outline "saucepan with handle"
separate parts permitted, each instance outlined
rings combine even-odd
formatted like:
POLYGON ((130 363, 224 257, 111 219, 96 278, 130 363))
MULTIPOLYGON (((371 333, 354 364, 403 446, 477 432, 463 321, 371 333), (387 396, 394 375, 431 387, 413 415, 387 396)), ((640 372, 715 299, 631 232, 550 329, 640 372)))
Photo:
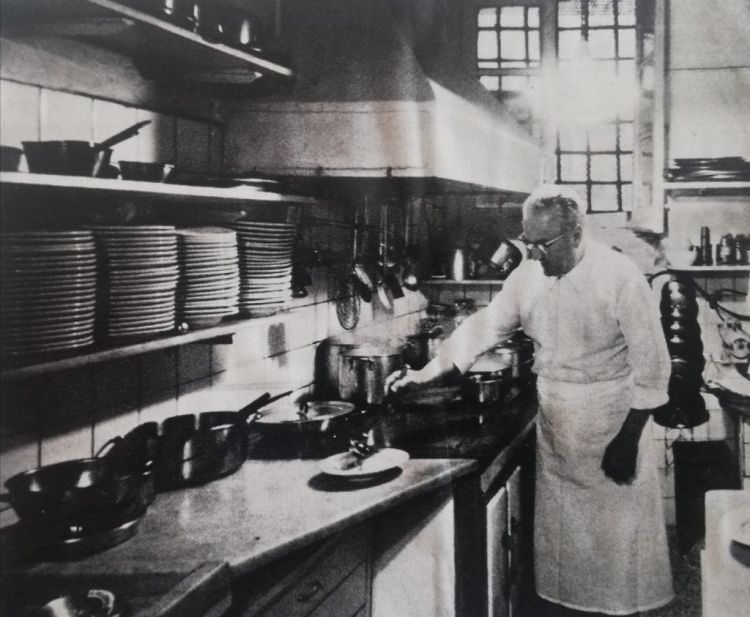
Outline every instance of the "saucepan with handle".
POLYGON ((275 396, 265 393, 238 411, 214 411, 197 414, 183 414, 166 419, 160 425, 155 422, 149 422, 141 425, 124 437, 122 445, 124 455, 141 467, 153 467, 157 491, 204 484, 237 471, 248 456, 248 425, 262 407, 290 394, 290 390, 275 396))

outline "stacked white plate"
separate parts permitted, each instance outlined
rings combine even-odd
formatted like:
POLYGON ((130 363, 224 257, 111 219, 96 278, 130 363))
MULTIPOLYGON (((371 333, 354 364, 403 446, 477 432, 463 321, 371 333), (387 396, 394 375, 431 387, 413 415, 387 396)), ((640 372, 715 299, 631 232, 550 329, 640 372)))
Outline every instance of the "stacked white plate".
POLYGON ((177 237, 174 226, 134 225, 130 226, 98 226, 93 228, 102 260, 100 293, 101 329, 103 335, 110 338, 140 337, 174 331, 175 326, 176 308, 176 291, 179 275, 177 237))
POLYGON ((233 230, 219 227, 203 227, 179 230, 180 248, 181 284, 178 302, 181 318, 193 327, 203 327, 215 325, 224 318, 238 313, 240 283, 237 235, 233 230))
POLYGON ((294 224, 263 222, 239 221, 233 225, 238 234, 240 262, 240 312, 252 316, 269 315, 283 309, 290 296, 293 249, 296 232, 296 228, 294 224))
POLYGON ((84 347, 93 343, 96 294, 96 254, 93 234, 88 231, 27 231, 0 234, 0 311, 2 352, 9 355, 54 351, 84 347))

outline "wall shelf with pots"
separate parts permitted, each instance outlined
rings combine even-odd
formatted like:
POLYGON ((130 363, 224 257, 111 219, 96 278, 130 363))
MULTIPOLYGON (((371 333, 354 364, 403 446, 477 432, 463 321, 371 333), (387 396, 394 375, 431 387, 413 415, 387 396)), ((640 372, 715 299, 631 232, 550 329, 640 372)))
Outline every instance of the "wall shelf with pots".
POLYGON ((112 360, 144 354, 154 351, 195 343, 208 342, 228 342, 234 334, 242 330, 276 322, 280 317, 289 315, 295 309, 291 309, 265 317, 236 317, 226 320, 215 326, 192 330, 187 332, 163 335, 147 340, 142 339, 109 344, 97 343, 88 348, 53 354, 3 358, 3 368, 0 372, 0 380, 4 382, 105 362, 112 360))
POLYGON ((194 204, 241 205, 249 202, 289 204, 314 204, 320 201, 314 198, 259 190, 255 187, 245 185, 226 188, 221 187, 199 186, 88 177, 14 172, 0 172, 0 184, 4 190, 18 190, 49 189, 64 191, 74 191, 83 196, 102 197, 122 195, 155 199, 183 204, 187 206, 194 204))
POLYGON ((226 44, 208 41, 199 34, 181 26, 123 3, 110 0, 68 0, 63 3, 52 0, 5 0, 3 8, 4 30, 11 36, 37 36, 45 24, 53 24, 50 33, 56 36, 71 36, 124 54, 132 59, 143 74, 153 76, 157 74, 177 80, 200 83, 224 83, 246 85, 266 74, 287 78, 294 74, 290 68, 269 59, 255 49, 239 49, 226 44))

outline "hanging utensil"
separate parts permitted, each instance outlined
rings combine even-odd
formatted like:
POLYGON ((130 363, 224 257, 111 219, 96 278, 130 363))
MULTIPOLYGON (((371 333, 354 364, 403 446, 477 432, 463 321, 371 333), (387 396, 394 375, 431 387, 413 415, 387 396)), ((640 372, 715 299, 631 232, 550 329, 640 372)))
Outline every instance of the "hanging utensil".
POLYGON ((413 221, 408 203, 405 214, 404 229, 404 245, 403 257, 402 280, 403 287, 410 291, 417 291, 419 287, 419 278, 417 272, 418 250, 412 239, 413 227, 413 221))
POLYGON ((392 252, 390 244, 391 232, 389 217, 389 206, 387 203, 383 205, 382 214, 382 226, 383 232, 381 246, 382 253, 381 260, 381 264, 383 275, 383 285, 391 298, 398 299, 405 297, 400 283, 396 274, 396 268, 397 264, 392 259, 392 252))
POLYGON ((352 274, 353 284, 358 296, 365 302, 371 302, 372 294, 375 289, 375 285, 365 261, 360 255, 360 234, 365 233, 360 224, 359 208, 355 212, 352 274))

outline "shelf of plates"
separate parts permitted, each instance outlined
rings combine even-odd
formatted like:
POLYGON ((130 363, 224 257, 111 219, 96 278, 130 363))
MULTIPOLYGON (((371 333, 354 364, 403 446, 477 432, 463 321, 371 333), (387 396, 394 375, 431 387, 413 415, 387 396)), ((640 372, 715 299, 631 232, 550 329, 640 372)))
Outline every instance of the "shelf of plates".
POLYGON ((234 334, 242 330, 277 321, 280 316, 294 312, 294 308, 264 317, 237 317, 227 318, 219 325, 188 331, 184 333, 166 334, 143 340, 113 344, 96 343, 88 348, 50 354, 39 354, 32 356, 4 357, 0 377, 1 381, 8 381, 25 378, 142 354, 192 343, 229 340, 234 334))
POLYGON ((264 57, 262 52, 235 48, 225 44, 209 42, 194 32, 153 15, 123 3, 110 0, 68 0, 61 2, 54 0, 6 0, 3 9, 4 29, 11 36, 40 35, 47 26, 50 35, 80 38, 123 53, 131 57, 143 72, 158 70, 178 80, 201 82, 217 82, 249 84, 265 73, 288 78, 294 74, 290 68, 264 57))
POLYGON ((266 191, 247 185, 224 188, 220 187, 198 186, 86 177, 16 172, 0 172, 0 185, 3 191, 41 190, 74 191, 81 196, 104 197, 121 195, 131 197, 141 197, 187 205, 198 203, 202 205, 211 204, 219 205, 256 203, 303 204, 320 203, 316 198, 266 191))
POLYGON ((689 195, 708 196, 717 195, 746 196, 750 197, 750 182, 746 181, 674 181, 670 182, 664 182, 662 186, 665 192, 674 195, 689 195))

